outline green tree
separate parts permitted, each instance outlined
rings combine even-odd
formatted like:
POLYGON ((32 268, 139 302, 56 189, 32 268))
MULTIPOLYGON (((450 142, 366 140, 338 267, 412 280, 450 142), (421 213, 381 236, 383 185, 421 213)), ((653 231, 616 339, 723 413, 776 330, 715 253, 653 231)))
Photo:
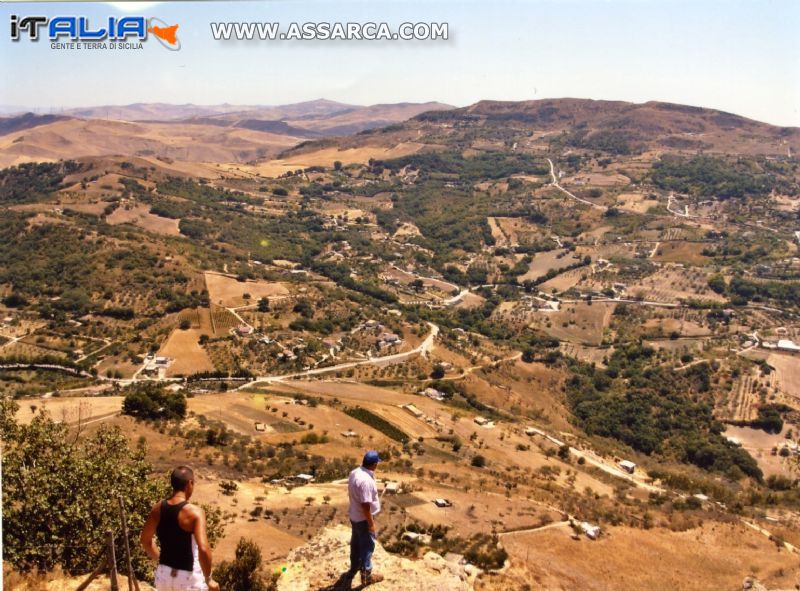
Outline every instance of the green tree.
POLYGON ((264 313, 268 312, 270 308, 269 299, 265 297, 263 297, 259 299, 258 306, 258 311, 264 313))
POLYGON ((727 287, 724 277, 720 274, 713 274, 708 280, 708 285, 715 293, 722 294, 726 291, 727 287))
MULTIPOLYGON (((17 424, 13 416, 17 406, 5 400, 0 410, 4 447, 2 488, 3 498, 3 537, 4 559, 17 570, 24 572, 33 570, 48 571, 59 565, 68 573, 83 573, 94 569, 103 547, 106 530, 119 531, 118 495, 122 495, 131 533, 140 531, 154 501, 166 493, 166 482, 150 479, 151 467, 145 459, 146 449, 143 443, 132 450, 119 427, 102 426, 99 430, 85 437, 77 435, 62 423, 56 423, 45 411, 40 411, 28 425, 17 424)), ((134 543, 132 547, 134 570, 141 579, 149 576, 150 562, 134 543)), ((122 557, 121 537, 117 535, 117 558, 122 557)))
POLYGON ((242 537, 237 544, 234 561, 222 561, 214 571, 213 575, 223 591, 270 591, 275 589, 275 579, 266 575, 262 568, 262 557, 260 549, 254 541, 242 537))
POLYGON ((122 409, 123 414, 133 416, 139 419, 148 420, 162 419, 171 420, 175 419, 179 420, 186 417, 186 396, 180 392, 167 392, 162 385, 151 383, 140 383, 129 387, 123 402, 122 409))

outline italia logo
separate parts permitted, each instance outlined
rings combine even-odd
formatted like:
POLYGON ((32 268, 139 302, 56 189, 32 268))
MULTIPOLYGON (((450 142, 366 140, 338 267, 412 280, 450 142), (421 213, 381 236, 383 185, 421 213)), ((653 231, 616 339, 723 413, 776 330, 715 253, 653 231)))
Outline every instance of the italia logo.
POLYGON ((141 16, 110 17, 100 25, 91 25, 87 16, 57 16, 53 17, 37 16, 20 17, 16 15, 10 15, 10 32, 12 41, 18 41, 24 36, 33 41, 39 41, 41 31, 45 33, 49 41, 54 42, 64 41, 77 42, 128 42, 145 42, 151 33, 167 50, 176 51, 182 46, 177 36, 178 24, 169 25, 157 17, 148 18, 141 16))

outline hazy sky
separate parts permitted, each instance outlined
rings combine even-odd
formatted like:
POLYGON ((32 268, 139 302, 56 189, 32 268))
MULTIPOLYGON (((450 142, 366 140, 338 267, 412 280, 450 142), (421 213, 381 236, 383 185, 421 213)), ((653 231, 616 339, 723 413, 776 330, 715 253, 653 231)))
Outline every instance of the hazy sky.
POLYGON ((108 16, 135 12, 178 24, 182 50, 171 53, 151 39, 141 51, 53 50, 47 40, 10 42, 6 24, 0 45, 0 104, 41 109, 136 102, 281 104, 321 98, 359 104, 435 100, 461 106, 483 99, 519 100, 567 96, 640 102, 658 100, 718 108, 779 125, 800 125, 800 1, 796 0, 490 0, 395 1, 383 0, 279 0, 228 2, 164 2, 123 9, 107 3, 0 4, 1 22, 8 23, 10 15, 87 15, 93 25, 108 16), (393 25, 408 21, 447 21, 451 39, 445 42, 341 41, 226 42, 212 40, 209 22, 220 21, 385 21, 393 25))

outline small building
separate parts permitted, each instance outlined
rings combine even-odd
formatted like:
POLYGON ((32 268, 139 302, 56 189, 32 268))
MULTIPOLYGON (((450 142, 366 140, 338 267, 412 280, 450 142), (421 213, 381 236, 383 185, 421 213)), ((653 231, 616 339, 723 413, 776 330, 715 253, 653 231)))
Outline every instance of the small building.
POLYGON ((239 325, 236 330, 237 333, 241 336, 246 336, 252 334, 254 331, 253 327, 246 325, 242 324, 244 325, 239 325))
POLYGON ((302 484, 307 484, 313 482, 316 478, 312 475, 302 473, 294 476, 294 480, 302 484))
POLYGON ((484 417, 475 417, 474 422, 480 426, 484 426, 488 424, 489 424, 490 421, 484 417))
POLYGON ((732 445, 736 447, 742 447, 742 442, 737 438, 733 436, 726 436, 725 439, 732 445))
POLYGON ((266 430, 266 424, 264 423, 259 422, 255 422, 254 427, 257 432, 265 432, 266 430))
POLYGON ((437 507, 442 508, 452 507, 452 503, 448 500, 443 498, 438 498, 433 501, 434 503, 437 507))
POLYGON ((167 357, 160 356, 155 358, 155 364, 161 366, 165 366, 169 364, 170 360, 168 357, 167 357))
POLYGON ((426 545, 431 543, 431 536, 426 534, 422 534, 415 532, 407 531, 402 534, 401 538, 410 541, 414 543, 426 545))
POLYGON ((634 473, 636 466, 636 464, 628 460, 622 460, 617 464, 625 471, 630 474, 634 473))
POLYGON ((428 387, 420 393, 427 397, 437 401, 443 401, 446 397, 444 393, 434 388, 428 387))
POLYGON ((384 494, 398 494, 400 491, 400 484, 397 482, 386 482, 384 488, 384 494))
POLYGON ((529 427, 525 429, 525 434, 529 436, 538 435, 543 436, 546 434, 542 431, 534 427, 529 427))
POLYGON ((800 352, 800 345, 798 345, 791 340, 787 339, 780 339, 777 344, 777 349, 784 351, 793 352, 800 352))
POLYGON ((582 522, 580 526, 581 530, 588 538, 592 540, 596 540, 599 536, 601 532, 599 526, 592 525, 587 522, 582 522))
POLYGON ((424 413, 414 405, 409 403, 409 404, 402 405, 402 408, 408 412, 416 418, 423 417, 424 413))
POLYGON ((346 438, 353 438, 357 436, 357 433, 351 430, 341 432, 341 435, 346 438))

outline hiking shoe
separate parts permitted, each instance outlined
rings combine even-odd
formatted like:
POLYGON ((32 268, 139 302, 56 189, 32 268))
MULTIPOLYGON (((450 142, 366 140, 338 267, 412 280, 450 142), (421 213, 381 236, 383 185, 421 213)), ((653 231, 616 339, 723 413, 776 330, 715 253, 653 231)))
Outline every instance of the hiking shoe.
POLYGON ((361 574, 361 585, 368 585, 379 582, 384 580, 384 576, 381 574, 372 572, 362 571, 361 574))

